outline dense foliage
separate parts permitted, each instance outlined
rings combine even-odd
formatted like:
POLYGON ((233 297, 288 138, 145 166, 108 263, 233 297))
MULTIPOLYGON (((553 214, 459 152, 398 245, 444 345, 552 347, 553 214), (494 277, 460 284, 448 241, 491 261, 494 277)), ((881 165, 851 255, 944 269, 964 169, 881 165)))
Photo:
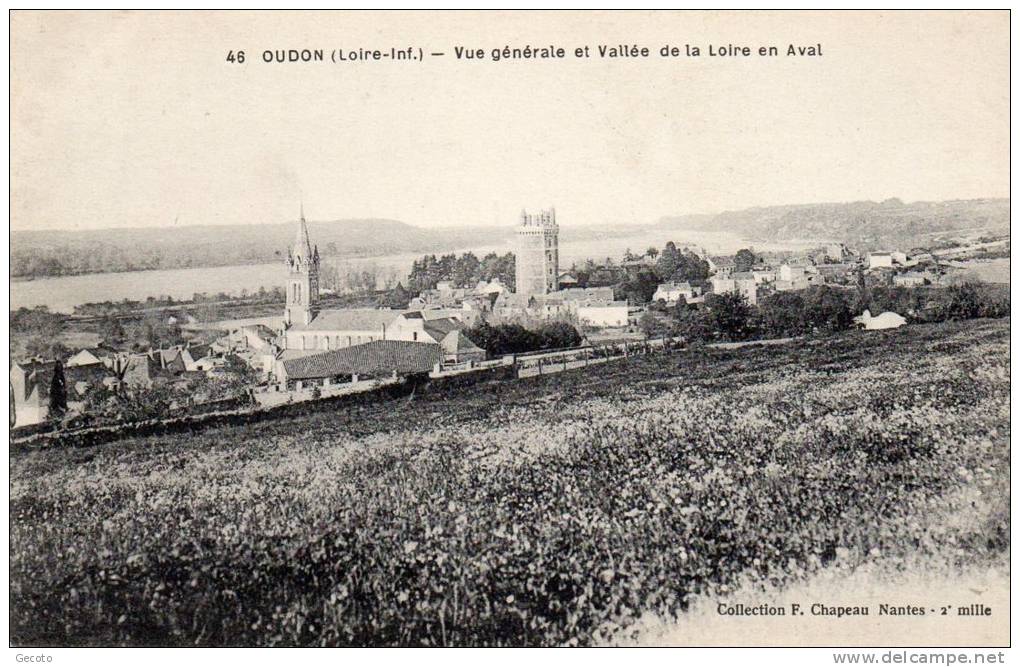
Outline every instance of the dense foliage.
POLYGON ((332 409, 247 427, 216 428, 196 435, 131 439, 90 450, 60 449, 11 455, 10 522, 11 635, 13 644, 246 645, 583 645, 611 638, 646 613, 673 619, 696 596, 716 596, 748 576, 780 587, 824 570, 880 562, 906 568, 922 560, 972 569, 1009 562, 1009 320, 927 325, 890 332, 857 332, 791 345, 637 358, 534 380, 482 385, 342 412, 332 409))
POLYGON ((515 255, 509 252, 503 255, 491 253, 480 259, 470 251, 458 256, 454 254, 443 255, 437 258, 436 255, 427 255, 414 262, 408 278, 409 289, 416 293, 422 290, 435 289, 439 281, 451 281, 455 287, 473 287, 480 281, 498 280, 513 290, 515 283, 515 255))
POLYGON ((662 281, 671 280, 679 282, 684 281, 699 283, 707 279, 710 271, 708 263, 702 258, 687 250, 681 251, 677 249, 674 243, 670 240, 658 255, 655 265, 655 273, 662 281))
POLYGON ((515 323, 497 324, 493 325, 483 320, 464 332, 466 336, 493 356, 572 347, 580 345, 582 341, 581 335, 573 325, 566 322, 558 321, 545 322, 531 328, 515 323))
POLYGON ((874 316, 886 311, 898 312, 911 322, 917 323, 1008 316, 1011 310, 1008 287, 977 283, 965 283, 944 288, 882 287, 862 291, 824 285, 814 286, 804 290, 776 292, 760 297, 756 305, 750 305, 737 293, 708 294, 703 306, 689 306, 682 303, 674 307, 653 306, 639 323, 647 336, 682 336, 691 341, 727 340, 732 341, 787 337, 844 331, 855 327, 853 319, 868 308, 874 316))

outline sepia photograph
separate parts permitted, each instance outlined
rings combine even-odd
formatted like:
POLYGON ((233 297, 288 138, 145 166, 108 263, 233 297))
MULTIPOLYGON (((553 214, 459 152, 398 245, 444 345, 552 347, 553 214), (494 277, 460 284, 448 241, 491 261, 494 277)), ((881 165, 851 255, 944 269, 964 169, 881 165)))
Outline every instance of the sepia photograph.
POLYGON ((604 10, 388 11, 16 10, 9 11, 9 652, 19 662, 105 662, 67 648, 191 648, 173 661, 212 647, 640 647, 820 649, 821 663, 1002 663, 1010 642, 1010 51, 1010 11, 638 11, 604 10))

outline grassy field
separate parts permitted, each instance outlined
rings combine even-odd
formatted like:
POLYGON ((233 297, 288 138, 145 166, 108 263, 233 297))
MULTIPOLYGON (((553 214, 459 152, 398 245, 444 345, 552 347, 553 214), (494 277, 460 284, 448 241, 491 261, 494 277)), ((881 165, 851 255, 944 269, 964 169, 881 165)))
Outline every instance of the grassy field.
POLYGON ((863 332, 778 346, 696 351, 631 359, 553 376, 424 394, 384 404, 174 437, 129 439, 91 449, 63 449, 11 454, 11 634, 14 645, 69 644, 190 645, 582 645, 612 641, 649 618, 675 619, 697 603, 752 581, 782 592, 831 569, 911 568, 919 562, 956 571, 1005 566, 1009 547, 1009 320, 985 320, 863 332))

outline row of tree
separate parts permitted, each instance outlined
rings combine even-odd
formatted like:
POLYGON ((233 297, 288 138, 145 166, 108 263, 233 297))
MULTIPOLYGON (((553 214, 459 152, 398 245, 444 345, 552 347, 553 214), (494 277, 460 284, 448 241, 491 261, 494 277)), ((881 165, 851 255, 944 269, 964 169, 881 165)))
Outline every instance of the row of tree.
POLYGON ((490 253, 479 259, 473 252, 467 252, 460 255, 450 254, 440 256, 428 255, 414 261, 408 279, 408 288, 415 293, 425 290, 434 289, 440 281, 449 281, 456 287, 472 287, 480 281, 498 280, 513 290, 515 286, 515 256, 511 252, 501 255, 490 253))
POLYGON ((854 317, 867 309, 876 314, 886 311, 896 312, 915 322, 930 322, 983 317, 1004 317, 1010 314, 1009 290, 993 285, 966 283, 945 288, 921 288, 887 287, 864 290, 850 290, 824 285, 811 287, 805 290, 777 292, 763 298, 755 305, 750 305, 743 296, 736 293, 708 294, 702 307, 690 307, 682 303, 674 307, 654 306, 642 316, 639 324, 645 334, 651 337, 666 336, 682 336, 691 341, 727 340, 732 341, 786 337, 843 331, 854 327, 854 317))

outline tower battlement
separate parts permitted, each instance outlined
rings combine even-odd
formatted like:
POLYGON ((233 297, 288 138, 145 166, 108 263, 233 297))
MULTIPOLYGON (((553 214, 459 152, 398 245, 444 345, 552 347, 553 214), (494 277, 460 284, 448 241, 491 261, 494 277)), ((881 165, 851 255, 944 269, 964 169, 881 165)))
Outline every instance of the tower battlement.
POLYGON ((544 209, 537 213, 531 214, 522 209, 520 216, 520 225, 523 227, 557 227, 555 207, 548 209, 544 209))

